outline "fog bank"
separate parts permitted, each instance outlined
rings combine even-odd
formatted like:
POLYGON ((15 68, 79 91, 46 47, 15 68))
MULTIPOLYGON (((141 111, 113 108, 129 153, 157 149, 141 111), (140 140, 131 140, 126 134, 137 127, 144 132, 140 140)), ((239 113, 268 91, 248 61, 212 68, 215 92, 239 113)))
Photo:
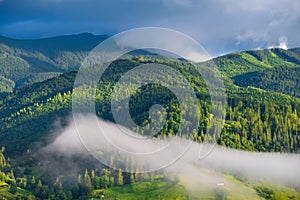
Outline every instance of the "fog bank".
MULTIPOLYGON (((165 140, 161 140, 139 137, 129 130, 112 123, 97 119, 99 124, 93 124, 95 116, 83 116, 77 125, 71 120, 69 126, 64 129, 51 144, 44 148, 44 151, 53 152, 65 155, 74 155, 89 152, 100 161, 107 165, 112 156, 116 161, 117 165, 112 167, 133 171, 138 166, 145 170, 158 169, 162 168, 171 174, 177 175, 183 184, 192 190, 199 190, 198 183, 202 188, 209 187, 214 187, 220 182, 229 185, 238 185, 223 177, 226 174, 231 174, 242 179, 250 182, 269 181, 275 183, 284 184, 290 186, 300 186, 300 154, 266 153, 257 153, 231 149, 219 146, 212 147, 210 144, 201 144, 177 138, 170 138, 165 140), (131 168, 124 169, 128 160, 139 164, 131 168), (206 157, 199 159, 201 155, 210 152, 206 157)), ((242 187, 239 192, 243 191, 242 187)))

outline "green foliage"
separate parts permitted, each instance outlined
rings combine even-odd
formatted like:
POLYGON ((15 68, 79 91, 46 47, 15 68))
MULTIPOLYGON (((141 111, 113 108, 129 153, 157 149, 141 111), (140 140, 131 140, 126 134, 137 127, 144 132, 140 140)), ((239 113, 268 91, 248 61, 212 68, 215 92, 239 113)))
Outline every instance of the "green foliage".
MULTIPOLYGON (((192 65, 185 62, 149 57, 137 57, 121 59, 111 64, 97 86, 96 101, 96 111, 98 116, 108 120, 113 121, 110 103, 113 89, 117 80, 124 74, 138 65, 153 62, 167 65, 180 72, 190 83, 199 101, 199 113, 195 113, 201 115, 198 130, 189 130, 193 135, 194 140, 200 142, 209 140, 228 147, 253 151, 274 152, 298 152, 300 147, 300 108, 299 89, 299 49, 287 50, 272 49, 261 51, 250 51, 235 53, 217 58, 214 60, 223 75, 228 94, 228 105, 225 126, 218 140, 213 137, 207 137, 207 131, 212 117, 209 95, 204 81, 192 65)), ((47 143, 45 137, 54 130, 53 124, 55 120, 60 119, 61 124, 65 127, 67 121, 66 117, 71 112, 72 91, 84 96, 92 94, 92 88, 77 88, 73 90, 73 85, 76 72, 62 73, 78 68, 82 60, 87 53, 101 38, 97 38, 92 42, 81 46, 93 36, 80 34, 81 41, 86 41, 73 44, 73 38, 59 38, 39 41, 17 41, 1 37, 0 52, 0 92, 11 92, 0 97, 0 143, 6 147, 8 156, 22 155, 26 150, 34 148, 34 142, 47 143)), ((124 173, 105 168, 91 170, 87 169, 78 174, 78 181, 69 189, 60 177, 53 176, 51 181, 47 182, 32 168, 38 161, 32 160, 26 164, 26 168, 21 170, 17 167, 11 166, 2 149, 0 153, 0 182, 4 187, 0 194, 5 194, 8 199, 16 196, 41 199, 73 199, 98 197, 104 194, 109 197, 120 196, 124 199, 140 199, 175 198, 188 199, 187 193, 181 186, 162 179, 158 180, 150 176, 140 174, 138 168, 130 173, 124 173)), ((161 104, 167 112, 167 120, 162 129, 155 137, 162 138, 168 135, 173 135, 177 132, 181 118, 181 109, 175 95, 168 89, 156 84, 151 84, 139 88, 130 99, 130 114, 136 123, 143 126, 151 121, 160 125, 162 113, 156 113, 159 117, 155 119, 150 119, 148 111, 153 104, 161 104)), ((268 198, 298 198, 297 193, 289 192, 285 195, 272 188, 256 186, 256 190, 261 197, 268 198)), ((170 74, 164 74, 164 80, 176 84, 170 74)), ((129 92, 130 87, 123 85, 125 94, 129 92)), ((117 94, 117 99, 122 103, 122 94, 117 94)), ((215 195, 221 197, 225 195, 219 190, 215 195)), ((146 134, 137 129, 138 134, 146 134)), ((120 102, 119 109, 123 108, 120 102)))
POLYGON ((82 34, 78 35, 65 36, 36 40, 16 40, 0 36, 0 77, 7 78, 7 89, 5 90, 5 87, 0 85, 0 91, 7 91, 11 91, 10 85, 12 84, 17 88, 36 82, 45 80, 58 75, 60 73, 74 70, 79 68, 83 60, 94 47, 108 37, 104 35, 96 36, 90 34, 82 34))
POLYGON ((275 185, 263 183, 259 183, 261 184, 256 184, 253 186, 254 188, 257 192, 259 196, 266 199, 275 200, 279 199, 282 200, 298 199, 300 198, 300 194, 296 190, 282 186, 275 185))
POLYGON ((120 186, 124 184, 124 179, 123 174, 121 170, 119 170, 118 173, 117 181, 117 185, 121 185, 120 186))
POLYGON ((189 199, 189 195, 182 185, 180 185, 174 182, 169 182, 162 179, 155 179, 152 181, 146 181, 123 186, 114 187, 103 191, 95 191, 94 193, 95 197, 101 197, 102 195, 106 198, 115 199, 134 200, 141 199, 189 199))
POLYGON ((234 53, 219 57, 214 60, 220 71, 224 73, 227 76, 232 77, 243 74, 251 72, 256 72, 265 70, 280 66, 285 67, 292 67, 299 66, 300 55, 293 52, 280 49, 269 49, 267 50, 259 50, 249 51, 234 53))
POLYGON ((15 83, 9 79, 6 78, 2 76, 0 76, 0 94, 3 93, 8 92, 12 92, 15 86, 15 83))
POLYGON ((300 97, 300 67, 282 67, 280 66, 275 68, 259 72, 253 72, 247 73, 234 77, 233 76, 234 83, 242 87, 246 87, 251 86, 258 88, 264 89, 265 90, 277 92, 287 94, 291 96, 300 97))
MULTIPOLYGON (((190 82, 200 102, 199 112, 200 118, 198 130, 188 130, 194 133, 192 138, 196 141, 211 140, 230 147, 254 151, 272 151, 297 152, 299 148, 299 129, 300 100, 289 96, 257 89, 250 87, 244 89, 228 85, 228 108, 226 118, 226 125, 219 142, 210 137, 205 137, 211 119, 209 94, 201 77, 190 64, 176 61, 155 59, 151 58, 141 60, 134 58, 115 61, 107 70, 97 86, 96 99, 96 109, 97 115, 105 119, 113 121, 113 118, 110 105, 112 92, 116 81, 125 73, 139 64, 157 62, 168 65, 181 72, 190 82)), ((43 136, 50 130, 54 120, 60 117, 63 125, 68 120, 64 117, 71 111, 72 87, 76 72, 71 72, 49 80, 19 89, 3 98, 0 107, 0 120, 3 125, 0 129, 0 140, 6 147, 9 153, 19 153, 29 148, 31 143, 37 140, 43 141, 43 136)), ((150 122, 148 111, 153 104, 161 104, 167 111, 167 120, 162 129, 155 137, 162 138, 166 135, 172 135, 177 132, 181 118, 180 113, 182 112, 176 97, 170 90, 155 84, 151 84, 141 88, 131 97, 129 106, 131 116, 136 123, 143 126, 150 122)), ((76 93, 83 96, 90 95, 92 88, 75 88, 76 93)), ((117 94, 120 102, 119 109, 123 109, 122 94, 117 94)), ((153 123, 161 124, 162 117, 151 119, 153 123)), ((168 81, 174 81, 167 73, 164 78, 168 81)), ((128 92, 129 88, 124 86, 124 92, 128 92)), ((136 128, 140 134, 145 134, 136 128)), ((159 117, 163 113, 157 113, 159 117)))

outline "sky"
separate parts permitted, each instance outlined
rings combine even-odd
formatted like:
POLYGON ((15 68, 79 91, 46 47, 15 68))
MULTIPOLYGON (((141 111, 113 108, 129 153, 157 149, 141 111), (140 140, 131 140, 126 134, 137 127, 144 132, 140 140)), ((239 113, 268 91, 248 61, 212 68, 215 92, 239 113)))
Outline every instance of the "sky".
POLYGON ((231 52, 252 49, 263 49, 271 47, 291 48, 300 46, 300 1, 294 0, 179 0, 77 0, 0 0, 0 35, 22 39, 42 38, 60 35, 73 34, 88 32, 95 34, 105 34, 112 35, 132 28, 143 27, 159 27, 170 28, 184 33, 190 36, 200 43, 212 56, 219 55, 231 52))

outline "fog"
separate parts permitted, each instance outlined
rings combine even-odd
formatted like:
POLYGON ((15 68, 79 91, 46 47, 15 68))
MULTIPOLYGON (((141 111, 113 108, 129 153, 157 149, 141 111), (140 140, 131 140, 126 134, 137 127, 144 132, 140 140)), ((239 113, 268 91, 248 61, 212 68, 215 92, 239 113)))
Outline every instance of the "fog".
POLYGON ((43 149, 43 151, 54 152, 67 156, 80 154, 85 155, 87 151, 91 154, 103 164, 108 165, 112 155, 117 164, 109 167, 122 169, 124 171, 131 171, 136 169, 137 165, 126 166, 126 161, 130 160, 137 164, 141 171, 153 171, 163 169, 168 173, 176 175, 184 186, 192 192, 197 191, 202 191, 198 188, 208 190, 204 188, 214 188, 219 183, 223 183, 237 191, 254 193, 241 184, 233 181, 223 174, 231 174, 238 178, 248 182, 257 182, 264 181, 292 186, 300 186, 300 156, 296 154, 270 153, 257 153, 231 149, 219 146, 214 146, 210 144, 201 144, 178 138, 168 138, 164 140, 160 140, 139 136, 123 127, 109 122, 104 121, 93 116, 81 116, 80 120, 75 123, 71 119, 68 126, 56 137, 54 141, 43 149), (94 123, 96 118, 98 123, 94 123))

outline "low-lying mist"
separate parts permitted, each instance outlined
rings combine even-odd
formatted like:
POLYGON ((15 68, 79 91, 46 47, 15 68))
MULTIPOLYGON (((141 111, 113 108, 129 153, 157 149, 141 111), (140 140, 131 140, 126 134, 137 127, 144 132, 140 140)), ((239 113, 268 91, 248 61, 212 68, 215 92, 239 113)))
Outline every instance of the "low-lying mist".
POLYGON ((95 116, 84 116, 76 124, 71 120, 69 124, 54 140, 54 141, 43 149, 44 152, 54 152, 58 154, 67 156, 76 155, 86 155, 88 149, 98 160, 106 162, 105 153, 118 157, 118 161, 122 164, 116 166, 121 168, 127 164, 122 162, 129 159, 141 165, 146 165, 145 169, 161 169, 162 165, 167 173, 176 175, 184 186, 191 192, 202 192, 223 185, 230 188, 234 188, 235 192, 246 192, 246 188, 231 180, 225 177, 227 173, 241 180, 249 182, 256 182, 265 181, 295 187, 300 185, 300 154, 272 153, 257 153, 231 149, 219 146, 214 147, 209 144, 202 144, 181 139, 172 140, 172 139, 161 140, 146 138, 148 139, 138 139, 129 134, 124 134, 124 127, 119 127, 118 125, 98 119, 98 124, 94 122, 95 116), (184 153, 181 157, 173 162, 176 157, 180 152, 184 153), (209 152, 208 155, 200 159, 199 155, 209 152), (125 157, 122 161, 122 151, 125 151, 125 157), (128 158, 128 154, 134 154, 132 157, 128 158), (109 140, 113 144, 107 144, 109 140), (153 155, 147 152, 153 152, 153 155))

